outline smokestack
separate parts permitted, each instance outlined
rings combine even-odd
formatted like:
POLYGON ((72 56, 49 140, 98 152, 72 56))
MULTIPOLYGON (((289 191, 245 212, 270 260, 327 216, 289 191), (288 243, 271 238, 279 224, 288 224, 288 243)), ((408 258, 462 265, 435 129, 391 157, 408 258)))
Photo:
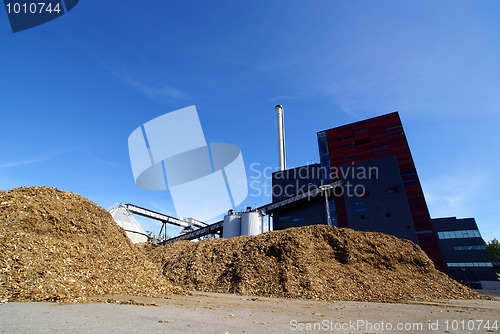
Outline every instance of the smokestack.
POLYGON ((286 169, 286 157, 285 144, 284 121, 284 113, 283 106, 278 104, 275 108, 277 114, 278 128, 278 143, 279 165, 279 170, 282 171, 286 169))

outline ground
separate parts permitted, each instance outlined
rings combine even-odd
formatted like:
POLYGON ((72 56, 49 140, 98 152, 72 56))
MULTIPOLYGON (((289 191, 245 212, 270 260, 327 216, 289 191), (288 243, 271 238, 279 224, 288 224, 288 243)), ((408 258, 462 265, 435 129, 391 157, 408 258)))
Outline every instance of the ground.
POLYGON ((333 302, 267 298, 223 294, 194 292, 189 296, 173 295, 167 299, 119 296, 108 296, 103 299, 110 299, 111 303, 103 303, 68 305, 61 305, 50 303, 14 303, 0 304, 0 332, 15 333, 50 333, 54 332, 93 333, 109 332, 132 333, 278 333, 314 332, 333 333, 460 333, 468 332, 477 333, 500 332, 494 325, 500 326, 500 300, 444 300, 435 302, 387 303, 348 302, 337 301, 333 302), (134 304, 117 304, 115 301, 134 304))

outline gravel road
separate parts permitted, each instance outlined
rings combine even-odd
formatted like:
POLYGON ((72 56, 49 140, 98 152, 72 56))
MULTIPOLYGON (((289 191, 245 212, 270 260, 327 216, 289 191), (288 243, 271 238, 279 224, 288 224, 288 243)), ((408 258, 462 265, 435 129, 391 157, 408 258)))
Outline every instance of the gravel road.
POLYGON ((500 300, 450 300, 435 302, 388 303, 346 302, 332 302, 280 299, 209 293, 194 293, 190 296, 172 296, 168 299, 120 296, 106 296, 116 301, 158 305, 148 306, 107 303, 68 305, 29 302, 0 304, 0 332, 13 333, 45 333, 60 332, 83 333, 138 333, 295 333, 299 332, 350 333, 483 333, 500 332, 494 325, 500 326, 500 300), (485 326, 489 320, 489 328, 485 326))

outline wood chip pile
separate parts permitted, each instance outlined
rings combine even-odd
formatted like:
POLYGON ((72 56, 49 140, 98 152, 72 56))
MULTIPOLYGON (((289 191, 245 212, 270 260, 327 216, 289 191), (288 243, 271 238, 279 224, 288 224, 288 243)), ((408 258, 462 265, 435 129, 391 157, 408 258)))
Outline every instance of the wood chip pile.
POLYGON ((184 288, 205 291, 261 296, 326 300, 341 300, 385 302, 420 301, 442 299, 473 299, 482 297, 472 290, 460 284, 434 268, 433 263, 417 244, 380 233, 358 231, 322 225, 316 225, 266 233, 254 237, 246 236, 224 239, 206 239, 199 242, 180 241, 164 247, 150 248, 148 253, 152 259, 163 266, 163 272, 168 279, 184 288))
POLYGON ((17 301, 63 301, 70 302, 85 301, 87 297, 108 294, 155 296, 181 292, 180 288, 173 286, 143 252, 135 247, 126 236, 124 230, 116 224, 108 212, 87 199, 75 194, 46 187, 32 187, 0 192, 0 302, 17 301))
POLYGON ((183 293, 183 289, 262 296, 327 300, 345 300, 386 302, 482 298, 478 294, 454 281, 435 269, 432 262, 420 248, 412 242, 380 233, 359 232, 349 229, 318 225, 265 233, 255 237, 246 236, 226 239, 206 239, 199 242, 182 241, 163 247, 151 244, 133 245, 107 211, 79 195, 46 187, 32 187, 0 192, 0 302, 17 301, 49 301, 82 302, 93 296, 110 294, 148 296, 161 296, 172 293, 183 293))

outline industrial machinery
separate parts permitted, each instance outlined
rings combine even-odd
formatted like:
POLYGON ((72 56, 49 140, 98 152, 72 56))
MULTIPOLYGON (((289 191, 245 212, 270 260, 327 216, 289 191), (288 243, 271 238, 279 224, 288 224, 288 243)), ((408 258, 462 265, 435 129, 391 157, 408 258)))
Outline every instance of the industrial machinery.
MULTIPOLYGON (((328 205, 328 197, 336 192, 336 188, 341 186, 341 181, 335 181, 318 187, 291 197, 253 209, 249 206, 245 211, 236 212, 232 210, 228 211, 223 220, 209 225, 205 223, 192 219, 180 219, 130 204, 122 204, 128 211, 145 217, 155 219, 162 222, 162 227, 159 234, 159 244, 164 245, 181 240, 191 240, 198 239, 211 235, 218 235, 225 238, 246 235, 257 235, 263 232, 263 217, 281 209, 320 197, 324 197, 328 218, 328 224, 331 224, 328 205), (174 237, 167 239, 166 228, 167 223, 185 228, 179 234, 174 237)), ((278 156, 279 170, 282 171, 286 170, 285 135, 284 128, 284 110, 282 105, 277 105, 275 109, 277 117, 278 147, 278 156)))
POLYGON ((211 234, 218 234, 224 237, 232 237, 240 235, 254 235, 262 233, 262 217, 265 215, 270 215, 277 210, 306 201, 328 196, 333 196, 334 193, 340 193, 335 189, 341 186, 341 181, 335 181, 325 185, 327 187, 319 187, 292 197, 287 198, 280 201, 268 204, 255 209, 247 208, 247 210, 239 213, 230 210, 223 220, 188 233, 165 240, 159 244, 164 245, 169 244, 181 240, 193 240, 211 234), (247 217, 248 221, 244 222, 242 217, 247 217), (224 232, 225 228, 229 230, 224 232), (247 216, 244 214, 252 214, 247 216), (238 227, 240 232, 238 235, 238 227))

